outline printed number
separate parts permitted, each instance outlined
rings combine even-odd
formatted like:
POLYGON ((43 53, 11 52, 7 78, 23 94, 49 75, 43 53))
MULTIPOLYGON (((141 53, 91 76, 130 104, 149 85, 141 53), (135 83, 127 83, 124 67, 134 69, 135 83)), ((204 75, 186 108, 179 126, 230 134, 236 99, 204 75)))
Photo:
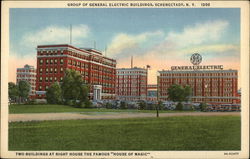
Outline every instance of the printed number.
POLYGON ((201 3, 201 6, 210 6, 210 3, 201 3))

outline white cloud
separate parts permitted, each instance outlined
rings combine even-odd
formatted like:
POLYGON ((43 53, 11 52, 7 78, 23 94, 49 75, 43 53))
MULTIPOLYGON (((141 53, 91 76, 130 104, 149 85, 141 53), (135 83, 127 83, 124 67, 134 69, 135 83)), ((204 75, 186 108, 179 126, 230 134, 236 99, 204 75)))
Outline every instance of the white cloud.
POLYGON ((184 50, 182 50, 182 53, 199 52, 214 52, 218 54, 219 53, 225 53, 229 51, 234 51, 239 52, 240 50, 239 46, 238 45, 230 44, 215 44, 213 45, 203 45, 196 47, 189 48, 184 50))
MULTIPOLYGON (((32 46, 32 48, 34 48, 38 45, 45 44, 50 44, 69 43, 70 41, 70 28, 68 27, 52 25, 40 30, 34 31, 27 33, 23 36, 22 43, 24 45, 28 47, 32 46)), ((78 42, 83 39, 87 37, 90 31, 89 27, 83 24, 81 24, 72 27, 72 39, 73 43, 76 42, 78 42)))
POLYGON ((138 53, 146 55, 147 54, 169 55, 178 54, 183 54, 191 53, 188 51, 213 51, 218 52, 216 51, 223 52, 229 50, 235 49, 236 46, 220 44, 220 42, 229 24, 226 20, 216 20, 214 21, 209 21, 202 23, 197 23, 191 26, 184 27, 182 31, 178 32, 174 31, 170 31, 169 33, 165 33, 161 31, 150 32, 146 32, 141 34, 133 35, 124 33, 120 33, 115 36, 112 41, 107 50, 109 55, 114 56, 122 55, 125 56, 131 54, 138 54, 138 53), (157 40, 153 39, 157 37, 159 38, 157 40), (166 35, 165 39, 162 38, 166 35))
POLYGON ((164 33, 160 31, 155 31, 157 32, 147 32, 140 34, 136 35, 132 35, 123 33, 120 33, 114 37, 110 45, 109 46, 107 52, 108 50, 109 55, 114 56, 112 55, 117 55, 123 53, 123 51, 139 48, 141 44, 145 43, 146 42, 151 38, 159 36, 163 36, 164 33))
POLYGON ((189 26, 184 28, 182 32, 178 33, 179 32, 170 32, 166 38, 167 42, 170 43, 175 43, 177 48, 178 47, 181 48, 192 45, 197 45, 202 44, 207 42, 211 42, 218 41, 222 36, 224 31, 225 31, 229 24, 227 21, 222 20, 219 20, 215 21, 210 21, 203 23, 198 23, 193 26, 189 26))

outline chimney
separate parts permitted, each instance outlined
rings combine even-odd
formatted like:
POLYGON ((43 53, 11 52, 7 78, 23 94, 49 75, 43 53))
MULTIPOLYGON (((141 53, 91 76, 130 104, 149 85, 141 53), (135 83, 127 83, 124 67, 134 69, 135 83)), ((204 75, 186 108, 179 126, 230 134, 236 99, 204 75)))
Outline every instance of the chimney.
POLYGON ((131 58, 131 68, 133 68, 133 55, 131 58))

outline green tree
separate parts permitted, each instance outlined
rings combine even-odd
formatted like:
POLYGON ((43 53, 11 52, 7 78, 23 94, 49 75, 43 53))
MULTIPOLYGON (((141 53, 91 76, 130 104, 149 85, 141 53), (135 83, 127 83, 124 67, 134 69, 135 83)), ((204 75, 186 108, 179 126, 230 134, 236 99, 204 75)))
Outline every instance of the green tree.
POLYGON ((16 101, 16 99, 17 99, 19 95, 18 88, 16 84, 12 82, 9 82, 8 85, 8 94, 10 99, 10 103, 12 101, 16 101))
POLYGON ((19 102, 23 102, 28 99, 29 94, 31 86, 30 88, 30 86, 29 82, 28 82, 24 80, 20 81, 19 80, 17 87, 18 85, 18 90, 19 94, 18 92, 19 96, 18 94, 19 98, 19 102))
POLYGON ((192 90, 190 86, 181 87, 183 86, 180 85, 174 84, 170 86, 167 90, 168 95, 168 99, 169 99, 175 102, 178 102, 178 104, 176 108, 180 110, 182 110, 182 106, 181 102, 186 101, 186 102, 188 101, 191 94, 192 94, 192 90))
POLYGON ((192 89, 189 85, 185 85, 187 86, 184 86, 184 101, 188 102, 190 99, 191 94, 192 96, 192 89))
POLYGON ((66 70, 64 79, 63 80, 61 88, 62 88, 62 93, 63 99, 64 99, 66 104, 71 103, 71 102, 75 105, 81 105, 87 101, 88 93, 88 88, 84 83, 82 79, 82 77, 79 72, 77 72, 74 70, 68 70, 70 69, 66 70))
POLYGON ((88 98, 89 88, 88 86, 82 83, 80 91, 80 95, 79 99, 80 101, 78 105, 82 107, 88 107, 88 108, 92 107, 92 103, 90 102, 88 98))
POLYGON ((58 82, 56 82, 52 84, 48 89, 46 93, 46 98, 48 103, 53 104, 60 104, 62 101, 62 93, 61 88, 58 82))

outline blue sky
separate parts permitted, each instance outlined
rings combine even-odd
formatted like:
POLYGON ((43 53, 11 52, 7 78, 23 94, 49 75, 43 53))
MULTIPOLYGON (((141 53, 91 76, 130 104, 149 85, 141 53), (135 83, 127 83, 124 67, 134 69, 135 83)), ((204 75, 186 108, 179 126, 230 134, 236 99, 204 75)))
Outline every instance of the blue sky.
POLYGON ((130 63, 129 59, 133 54, 135 61, 135 65, 142 67, 149 63, 152 68, 152 76, 158 69, 168 69, 171 65, 176 64, 190 65, 189 58, 192 53, 198 52, 202 55, 204 60, 203 64, 216 64, 221 63, 228 67, 239 68, 240 46, 240 9, 236 8, 194 8, 190 9, 178 8, 152 8, 128 9, 124 8, 120 9, 110 8, 106 9, 102 8, 90 9, 83 8, 79 9, 58 8, 56 9, 34 8, 14 8, 10 10, 10 55, 14 58, 22 58, 24 62, 28 58, 35 60, 36 54, 35 46, 43 44, 48 44, 69 43, 69 28, 72 23, 73 41, 72 45, 80 47, 92 47, 95 40, 97 49, 103 51, 107 48, 106 54, 110 57, 117 59, 118 67, 126 67, 130 63))

